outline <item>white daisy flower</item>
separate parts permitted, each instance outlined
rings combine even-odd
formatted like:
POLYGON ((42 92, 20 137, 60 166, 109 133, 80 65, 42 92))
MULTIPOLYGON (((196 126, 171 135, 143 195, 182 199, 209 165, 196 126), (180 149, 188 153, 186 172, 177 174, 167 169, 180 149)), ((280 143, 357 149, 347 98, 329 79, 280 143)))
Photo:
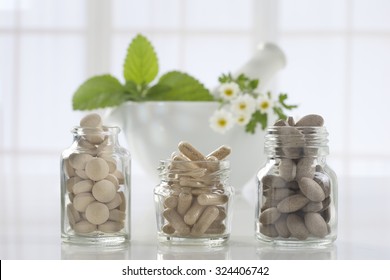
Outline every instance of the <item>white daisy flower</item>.
POLYGON ((251 115, 256 109, 256 101, 251 95, 247 94, 244 94, 239 96, 231 101, 231 111, 237 115, 243 115, 243 114, 247 115, 251 115))
POLYGON ((229 112, 223 109, 222 109, 215 111, 213 115, 211 116, 209 120, 210 124, 210 127, 215 131, 223 134, 224 133, 230 129, 234 124, 234 120, 233 115, 229 112))
POLYGON ((273 101, 269 98, 266 96, 259 96, 257 99, 257 105, 261 113, 266 113, 270 111, 272 109, 273 105, 273 101))
POLYGON ((231 100, 233 99, 239 94, 240 90, 238 84, 234 83, 235 82, 231 82, 229 83, 225 83, 220 86, 219 89, 220 96, 225 100, 231 100))
POLYGON ((251 118, 251 115, 246 114, 242 114, 237 116, 236 117, 236 123, 241 126, 244 126, 248 124, 251 118))

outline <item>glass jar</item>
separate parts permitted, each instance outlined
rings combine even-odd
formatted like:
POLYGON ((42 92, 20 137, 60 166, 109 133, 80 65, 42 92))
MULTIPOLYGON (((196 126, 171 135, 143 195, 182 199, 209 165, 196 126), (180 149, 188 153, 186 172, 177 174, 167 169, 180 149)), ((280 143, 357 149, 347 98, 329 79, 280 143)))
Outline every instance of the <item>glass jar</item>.
POLYGON ((203 245, 218 246, 228 241, 230 234, 231 216, 230 211, 232 203, 233 188, 228 184, 228 176, 230 169, 228 161, 186 161, 162 160, 158 169, 161 181, 159 185, 154 189, 156 212, 158 241, 164 243, 190 245, 203 245))
POLYGON ((265 149, 268 159, 264 167, 257 174, 258 190, 256 208, 256 235, 259 240, 272 243, 277 245, 298 246, 306 244, 316 246, 331 244, 337 238, 337 180, 335 172, 326 164, 326 157, 329 153, 328 142, 328 133, 325 127, 273 126, 268 128, 265 138, 265 149))
POLYGON ((73 136, 73 143, 69 148, 63 151, 60 162, 61 170, 61 233, 63 242, 88 244, 115 245, 128 241, 130 237, 130 171, 131 165, 130 153, 119 145, 118 139, 119 127, 104 127, 99 128, 76 127, 72 130, 73 136))

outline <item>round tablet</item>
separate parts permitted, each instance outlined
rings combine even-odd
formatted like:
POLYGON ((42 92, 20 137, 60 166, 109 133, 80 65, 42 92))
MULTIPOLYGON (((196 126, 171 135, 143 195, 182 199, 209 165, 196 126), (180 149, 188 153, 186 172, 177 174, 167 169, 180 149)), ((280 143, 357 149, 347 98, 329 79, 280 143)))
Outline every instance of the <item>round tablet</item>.
POLYGON ((103 179, 108 176, 109 172, 109 167, 107 163, 104 159, 100 158, 94 158, 87 162, 87 163, 85 167, 85 172, 87 176, 91 179, 95 181, 99 181, 103 179))
POLYGON ((95 225, 99 225, 104 223, 108 220, 109 216, 109 211, 108 207, 104 204, 99 202, 94 202, 90 204, 87 207, 85 212, 87 220, 91 223, 95 225))
MULTIPOLYGON (((107 207, 111 210, 116 208, 122 204, 122 198, 121 196, 122 192, 117 192, 115 195, 114 200, 113 198, 110 202, 106 203, 107 207)), ((122 209, 121 209, 119 210, 126 211, 122 209)))
POLYGON ((85 192, 91 192, 92 188, 94 184, 93 181, 89 180, 84 180, 76 183, 73 187, 73 193, 76 194, 82 193, 85 192))
POLYGON ((74 225, 74 231, 78 233, 89 233, 95 231, 97 228, 97 226, 85 220, 79 222, 74 225))
POLYGON ((111 182, 107 180, 101 180, 94 184, 94 185, 92 189, 92 193, 96 200, 97 200, 104 203, 109 202, 114 199, 114 198, 116 194, 116 189, 115 185, 111 182))
POLYGON ((92 194, 88 192, 84 192, 76 195, 73 200, 73 204, 75 209, 80 212, 85 212, 86 209, 89 204, 95 201, 96 201, 92 194))
POLYGON ((112 233, 117 232, 121 230, 124 226, 124 224, 120 222, 108 221, 98 226, 98 230, 103 231, 101 232, 112 233))
POLYGON ((69 157, 69 164, 75 169, 84 169, 86 165, 86 163, 92 159, 94 158, 89 154, 85 153, 80 153, 82 154, 71 154, 69 157))

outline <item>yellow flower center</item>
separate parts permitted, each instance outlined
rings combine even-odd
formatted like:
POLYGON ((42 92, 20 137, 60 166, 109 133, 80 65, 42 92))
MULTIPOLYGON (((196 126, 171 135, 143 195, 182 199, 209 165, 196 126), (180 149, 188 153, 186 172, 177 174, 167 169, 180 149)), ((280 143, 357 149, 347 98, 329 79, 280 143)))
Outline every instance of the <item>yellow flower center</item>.
POLYGON ((222 127, 226 126, 227 122, 226 119, 220 119, 218 120, 218 124, 221 128, 222 127))
POLYGON ((231 89, 225 89, 225 91, 224 91, 226 96, 232 96, 233 94, 233 90, 231 89))
POLYGON ((269 102, 267 101, 263 101, 262 103, 261 101, 260 107, 263 109, 268 109, 269 107, 269 102))
POLYGON ((243 123, 245 120, 246 119, 242 116, 241 115, 238 119, 239 124, 240 123, 243 123))
POLYGON ((240 103, 239 106, 240 111, 241 110, 245 110, 247 106, 245 103, 240 103))

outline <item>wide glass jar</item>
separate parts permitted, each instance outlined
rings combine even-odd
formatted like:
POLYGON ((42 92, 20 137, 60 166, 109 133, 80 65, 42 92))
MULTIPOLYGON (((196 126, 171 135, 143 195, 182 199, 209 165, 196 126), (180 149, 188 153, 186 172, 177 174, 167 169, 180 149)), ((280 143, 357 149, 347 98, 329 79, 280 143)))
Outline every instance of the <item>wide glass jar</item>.
POLYGON ((115 245, 128 241, 130 237, 130 153, 118 144, 119 127, 101 127, 76 127, 72 130, 73 136, 73 143, 69 148, 63 151, 60 162, 61 170, 61 234, 63 242, 90 244, 115 245))
POLYGON ((258 188, 255 224, 256 224, 256 236, 260 240, 278 245, 292 246, 309 245, 324 245, 332 243, 337 238, 337 182, 336 173, 326 164, 326 157, 329 153, 328 142, 328 133, 325 127, 321 126, 270 126, 265 137, 265 149, 268 159, 264 167, 259 171, 257 176, 258 188))
POLYGON ((191 161, 171 160, 160 160, 159 172, 161 181, 154 191, 156 211, 158 241, 164 243, 190 245, 205 245, 216 246, 222 244, 229 240, 231 229, 231 213, 233 189, 228 182, 228 177, 230 170, 229 165, 229 161, 224 160, 220 161, 191 161))

